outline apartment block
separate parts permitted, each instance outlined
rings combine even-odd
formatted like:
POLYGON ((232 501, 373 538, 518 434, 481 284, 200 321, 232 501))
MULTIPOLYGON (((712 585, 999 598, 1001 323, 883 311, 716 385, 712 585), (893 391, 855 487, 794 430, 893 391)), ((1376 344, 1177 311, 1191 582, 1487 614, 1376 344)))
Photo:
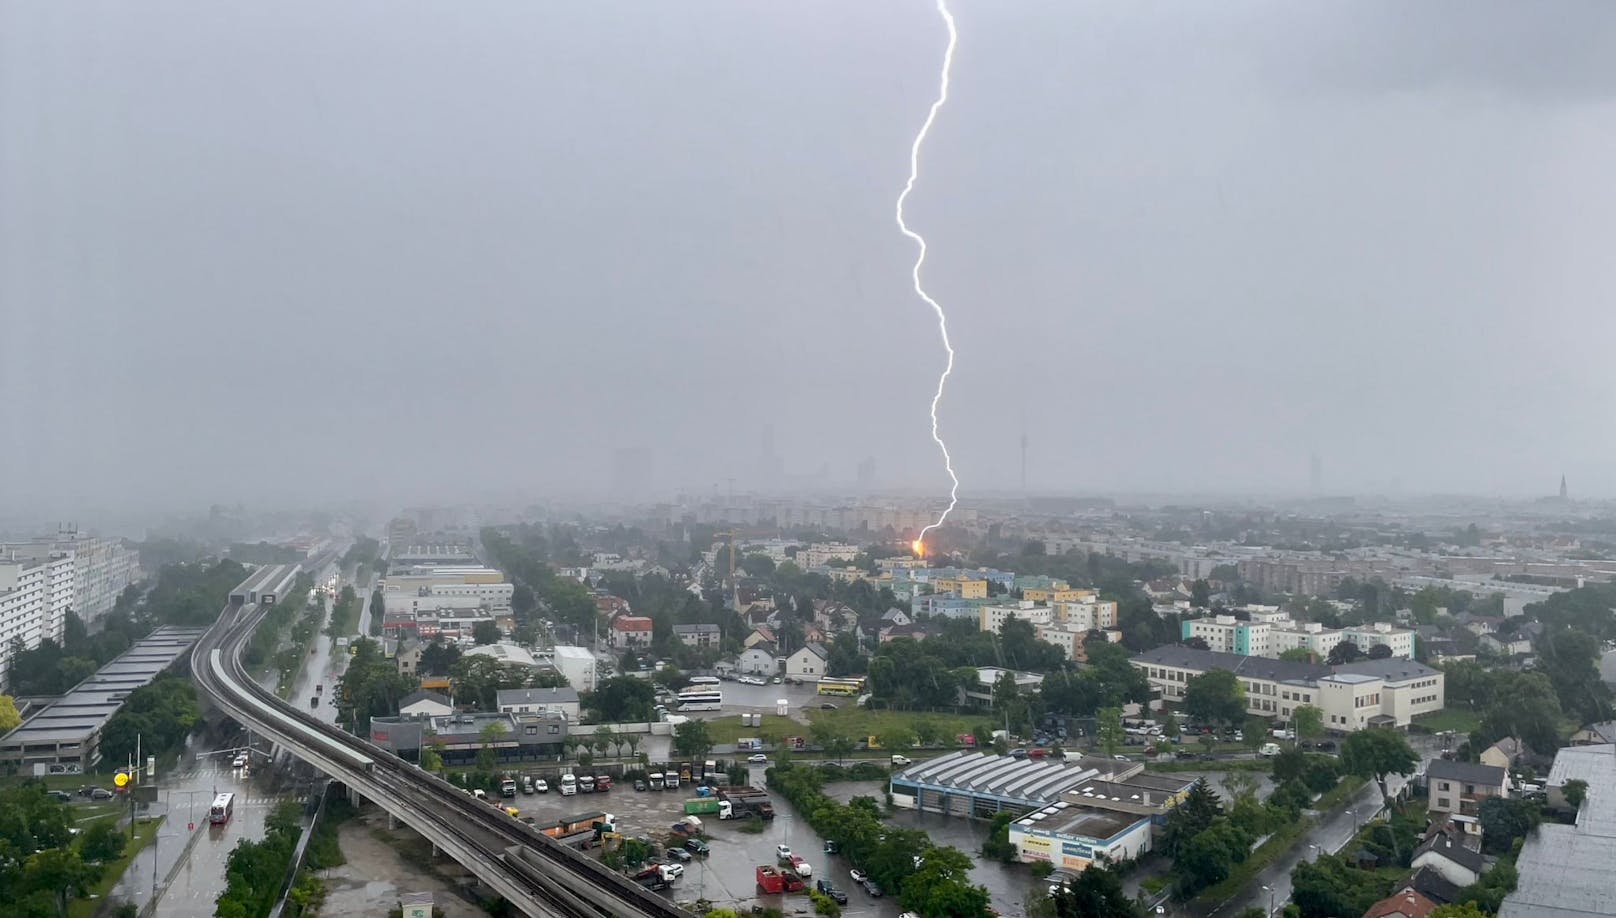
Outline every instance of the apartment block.
POLYGON ((997 634, 1001 632, 1004 623, 1013 619, 1029 622, 1036 628, 1041 625, 1047 625, 1053 622, 1053 610, 1047 606, 1040 606, 1028 600, 1011 604, 984 606, 979 611, 979 625, 981 631, 997 634))
POLYGON ((1350 642, 1367 654, 1375 645, 1385 645, 1391 650, 1393 659, 1413 659, 1417 632, 1385 623, 1378 623, 1340 629, 1328 629, 1318 623, 1296 622, 1287 617, 1264 613, 1247 622, 1230 615, 1220 615, 1181 622, 1182 640, 1200 638, 1206 642, 1208 649, 1219 652, 1276 658, 1289 650, 1304 649, 1323 659, 1342 641, 1350 642))
POLYGON ((44 557, 20 557, 0 558, 0 680, 5 680, 9 667, 9 657, 14 641, 26 649, 34 649, 45 639, 60 641, 68 612, 72 605, 74 586, 74 560, 69 553, 57 553, 44 557))

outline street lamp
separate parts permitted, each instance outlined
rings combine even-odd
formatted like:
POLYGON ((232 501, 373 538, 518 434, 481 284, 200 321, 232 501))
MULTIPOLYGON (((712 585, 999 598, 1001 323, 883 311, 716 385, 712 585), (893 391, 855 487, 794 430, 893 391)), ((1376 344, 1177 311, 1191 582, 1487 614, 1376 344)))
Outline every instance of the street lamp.
POLYGON ((1269 895, 1269 904, 1267 914, 1271 916, 1274 912, 1275 908, 1275 890, 1271 887, 1263 884, 1262 890, 1267 891, 1269 895))

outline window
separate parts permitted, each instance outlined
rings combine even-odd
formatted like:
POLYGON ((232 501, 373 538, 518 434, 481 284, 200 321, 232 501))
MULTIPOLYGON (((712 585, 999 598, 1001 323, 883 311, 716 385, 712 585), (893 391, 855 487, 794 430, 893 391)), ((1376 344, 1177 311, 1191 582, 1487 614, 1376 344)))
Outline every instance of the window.
POLYGON ((560 731, 559 725, 550 725, 548 729, 548 733, 552 735, 558 734, 560 731))
POLYGON ((537 735, 538 730, 536 725, 529 725, 524 728, 524 734, 530 736, 537 735))

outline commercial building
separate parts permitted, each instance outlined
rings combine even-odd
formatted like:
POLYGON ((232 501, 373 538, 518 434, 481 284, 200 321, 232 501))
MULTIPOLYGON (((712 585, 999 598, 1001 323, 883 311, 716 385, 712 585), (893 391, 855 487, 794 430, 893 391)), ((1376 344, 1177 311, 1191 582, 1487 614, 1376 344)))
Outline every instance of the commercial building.
POLYGON ((541 654, 541 659, 551 665, 565 677, 572 688, 578 691, 594 691, 597 684, 596 658, 591 651, 583 647, 567 645, 556 645, 547 652, 541 654))
POLYGON ((49 705, 0 740, 0 763, 26 768, 36 765, 49 770, 75 772, 92 770, 100 761, 99 743, 102 730, 132 692, 148 684, 177 662, 206 629, 164 626, 139 641, 57 701, 49 705))
POLYGON ((384 635, 399 639, 418 637, 428 642, 440 638, 450 642, 470 642, 476 624, 490 621, 505 628, 512 626, 511 599, 515 585, 505 581, 501 571, 474 564, 418 564, 392 568, 382 584, 384 635))
POLYGON ((1444 709, 1444 677, 1441 672, 1410 660, 1368 660, 1334 667, 1197 649, 1171 644, 1134 656, 1131 663, 1143 671, 1162 702, 1181 703, 1189 680, 1217 668, 1236 674, 1246 691, 1249 714, 1288 720, 1296 707, 1305 704, 1320 708, 1327 729, 1347 733, 1369 726, 1407 726, 1416 716, 1444 709))
POLYGON ((69 553, 55 552, 37 557, 8 552, 0 558, 0 683, 7 678, 11 649, 17 641, 26 649, 34 649, 45 639, 60 641, 68 612, 72 605, 74 588, 74 560, 69 553))
POLYGON ((501 763, 558 761, 564 752, 569 723, 561 714, 462 713, 444 716, 371 718, 370 737, 372 742, 410 761, 418 761, 423 745, 436 749, 446 766, 470 765, 484 747, 492 748, 501 763), (499 724, 498 739, 490 741, 483 731, 495 724, 499 724))
POLYGON ((1503 899, 1498 918, 1562 918, 1616 915, 1616 877, 1610 866, 1616 863, 1616 745, 1566 747, 1557 752, 1548 781, 1552 803, 1555 799, 1554 790, 1574 778, 1587 782, 1586 794, 1572 826, 1545 822, 1528 835, 1515 865, 1519 876, 1514 891, 1503 899))
POLYGON ((1153 837, 1171 809, 1183 799, 1195 782, 1181 776, 1136 774, 1110 780, 1095 778, 1081 782, 1056 802, 1010 823, 1008 840, 1016 847, 1018 859, 1027 862, 1042 861, 1072 872, 1079 872, 1095 864, 1103 865, 1135 859, 1151 850, 1153 837))
POLYGON ((1096 777, 1115 781, 1140 773, 1143 764, 1091 758, 1021 759, 972 751, 960 751, 914 764, 893 775, 891 787, 893 806, 951 815, 989 818, 1002 810, 1025 814, 1061 801, 1063 794, 1096 777))
POLYGON ((497 708, 502 713, 550 715, 559 714, 572 724, 578 724, 581 719, 580 697, 577 689, 570 687, 546 688, 502 689, 497 691, 497 708))

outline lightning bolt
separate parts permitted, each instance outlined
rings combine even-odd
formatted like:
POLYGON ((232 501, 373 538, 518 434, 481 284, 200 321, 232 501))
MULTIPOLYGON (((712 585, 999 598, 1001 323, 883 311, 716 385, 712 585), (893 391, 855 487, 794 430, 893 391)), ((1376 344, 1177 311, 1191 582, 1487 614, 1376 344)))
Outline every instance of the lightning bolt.
POLYGON ((896 202, 895 217, 900 231, 918 245, 918 254, 912 269, 912 279, 915 292, 936 314, 943 345, 947 353, 947 363, 939 378, 930 407, 932 437, 942 454, 951 483, 949 504, 935 522, 925 527, 914 541, 913 548, 917 555, 925 555, 925 534, 942 525, 956 506, 959 483, 947 445, 939 431, 938 408, 954 366, 955 353, 949 338, 946 314, 937 301, 925 291, 920 275, 927 255, 926 239, 907 225, 904 218, 904 206, 918 178, 920 151, 939 111, 947 100, 952 62, 957 42, 956 26, 945 0, 937 0, 937 9, 947 29, 948 38, 942 61, 938 94, 912 144, 908 179, 896 202))

